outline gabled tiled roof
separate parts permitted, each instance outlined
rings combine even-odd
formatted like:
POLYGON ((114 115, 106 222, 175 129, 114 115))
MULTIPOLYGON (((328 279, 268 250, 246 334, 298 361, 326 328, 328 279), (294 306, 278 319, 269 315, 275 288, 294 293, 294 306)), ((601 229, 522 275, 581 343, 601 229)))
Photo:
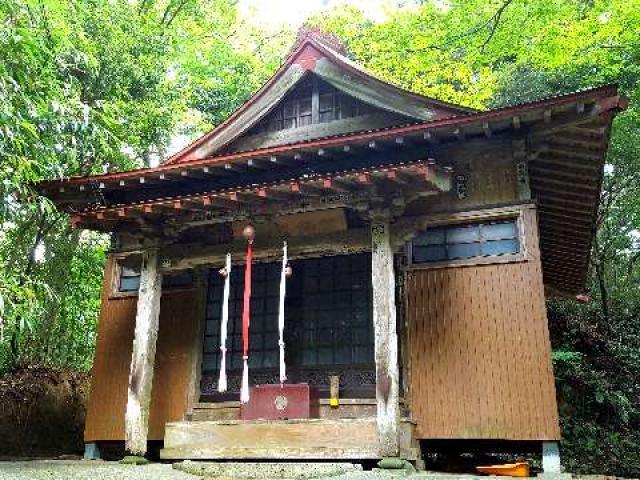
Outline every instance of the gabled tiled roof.
MULTIPOLYGON (((225 203, 228 195, 263 196, 271 189, 276 196, 287 196, 287 181, 319 183, 310 188, 325 188, 330 178, 347 168, 370 168, 374 165, 352 165, 352 152, 358 150, 367 161, 379 161, 385 168, 371 171, 372 176, 411 164, 437 143, 445 144, 505 134, 527 139, 520 154, 527 156, 532 198, 538 205, 541 256, 545 284, 565 292, 576 293, 584 288, 598 209, 603 167, 613 115, 625 107, 626 102, 611 85, 483 112, 474 111, 410 93, 380 80, 362 70, 343 56, 336 45, 310 33, 302 38, 285 63, 258 93, 219 126, 158 167, 41 182, 37 188, 61 207, 74 215, 79 226, 96 227, 98 220, 107 222, 101 229, 116 229, 127 220, 126 209, 131 208, 144 215, 158 215, 155 208, 181 210, 183 201, 203 210, 215 210, 212 199, 225 203), (416 123, 348 133, 235 153, 220 153, 220 149, 241 135, 284 96, 307 71, 325 75, 338 84, 341 80, 329 70, 337 65, 338 70, 366 87, 355 94, 369 95, 367 100, 376 103, 372 90, 384 92, 388 108, 401 108, 405 117, 416 118, 416 123), (308 178, 303 165, 313 164, 316 177, 308 178), (303 180, 291 180, 291 171, 301 175, 303 180)), ((446 169, 446 159, 435 158, 435 167, 446 169)), ((358 170, 357 176, 370 175, 358 170)))
POLYGON ((262 118, 289 92, 295 87, 305 74, 310 72, 333 84, 337 88, 375 106, 419 120, 432 120, 471 113, 475 110, 441 101, 414 93, 396 86, 377 77, 346 57, 334 40, 316 31, 310 31, 301 37, 276 73, 248 100, 243 104, 221 124, 166 160, 164 164, 176 164, 213 155, 248 130, 262 118))

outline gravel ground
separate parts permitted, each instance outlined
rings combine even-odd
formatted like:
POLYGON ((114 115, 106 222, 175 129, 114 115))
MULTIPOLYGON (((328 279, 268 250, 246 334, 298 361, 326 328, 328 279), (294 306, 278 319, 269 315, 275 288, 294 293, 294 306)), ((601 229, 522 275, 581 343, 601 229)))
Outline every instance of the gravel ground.
POLYGON ((38 460, 36 461, 12 462, 0 462, 0 480, 7 480, 200 480, 202 478, 174 470, 170 464, 153 464, 141 466, 129 465, 121 465, 116 462, 86 461, 38 460))
MULTIPOLYGON (((194 476, 172 468, 172 464, 151 464, 142 466, 128 465, 122 465, 116 462, 71 460, 35 460, 31 461, 0 461, 0 480, 204 480, 199 476, 194 476)), ((325 480, 485 480, 490 480, 496 477, 481 477, 469 475, 440 474, 431 472, 421 472, 407 475, 404 471, 386 471, 376 470, 351 472, 333 477, 324 477, 325 480)), ((611 476, 575 476, 573 480, 624 480, 611 476)), ((502 480, 518 480, 511 477, 503 477, 502 480)), ((560 477, 555 480, 566 480, 560 477)), ((217 479, 222 480, 222 476, 217 479)))
MULTIPOLYGON (((172 468, 172 464, 151 464, 142 466, 128 465, 122 465, 116 462, 71 460, 34 460, 32 461, 14 461, 0 462, 0 480, 204 480, 199 476, 194 476, 172 468)), ((373 471, 366 472, 358 471, 336 476, 323 478, 333 480, 399 480, 412 478, 416 480, 426 480, 418 475, 412 476, 405 476, 402 471, 373 472, 373 471)), ((231 477, 207 477, 227 480, 231 477)), ((461 478, 455 480, 471 480, 461 478)))

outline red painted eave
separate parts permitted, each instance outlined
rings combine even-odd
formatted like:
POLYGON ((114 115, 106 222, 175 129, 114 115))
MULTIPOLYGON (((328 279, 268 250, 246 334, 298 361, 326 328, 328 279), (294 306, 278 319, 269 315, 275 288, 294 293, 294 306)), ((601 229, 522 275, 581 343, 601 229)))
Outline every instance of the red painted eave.
POLYGON ((538 110, 542 110, 555 106, 567 105, 587 100, 598 102, 599 113, 622 111, 629 104, 626 98, 618 95, 616 85, 606 85, 601 87, 537 101, 463 116, 423 122, 397 127, 391 127, 370 131, 345 134, 313 140, 223 155, 171 164, 164 164, 157 167, 110 173, 98 175, 69 177, 61 180, 46 180, 39 183, 38 187, 43 190, 70 185, 107 182, 181 171, 201 167, 233 162, 240 160, 289 153, 304 149, 323 148, 373 140, 431 131, 439 128, 458 127, 517 116, 538 110))

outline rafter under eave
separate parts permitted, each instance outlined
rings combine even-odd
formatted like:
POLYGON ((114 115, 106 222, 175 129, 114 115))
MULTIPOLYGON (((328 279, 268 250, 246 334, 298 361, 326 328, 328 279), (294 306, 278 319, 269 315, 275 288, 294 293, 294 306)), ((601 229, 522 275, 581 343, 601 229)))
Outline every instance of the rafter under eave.
POLYGON ((247 188, 212 191, 190 195, 160 198, 144 202, 91 209, 72 216, 71 223, 76 228, 90 228, 106 231, 118 230, 120 225, 149 220, 153 223, 162 219, 176 225, 186 222, 218 222, 249 215, 264 214, 278 215, 295 211, 309 211, 321 209, 353 206, 360 203, 387 202, 393 207, 393 198, 401 197, 405 199, 402 205, 420 196, 448 191, 451 186, 451 173, 449 169, 438 167, 432 159, 406 163, 343 171, 328 175, 304 176, 284 181, 251 186, 247 188))

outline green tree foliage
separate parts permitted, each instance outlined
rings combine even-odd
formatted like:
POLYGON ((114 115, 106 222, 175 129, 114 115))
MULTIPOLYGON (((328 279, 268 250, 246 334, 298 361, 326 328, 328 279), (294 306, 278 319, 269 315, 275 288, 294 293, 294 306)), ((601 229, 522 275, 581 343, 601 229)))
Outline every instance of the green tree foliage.
POLYGON ((247 43, 259 33, 241 28, 233 0, 150 0, 130 1, 66 0, 0 0, 0 199, 0 316, 3 340, 0 344, 0 365, 7 370, 28 362, 89 367, 92 356, 103 263, 108 237, 70 230, 68 219, 30 189, 37 179, 90 174, 145 166, 166 155, 168 144, 175 133, 199 133, 225 116, 265 79, 274 64, 276 46, 256 52, 234 47, 230 39, 243 37, 247 43))

